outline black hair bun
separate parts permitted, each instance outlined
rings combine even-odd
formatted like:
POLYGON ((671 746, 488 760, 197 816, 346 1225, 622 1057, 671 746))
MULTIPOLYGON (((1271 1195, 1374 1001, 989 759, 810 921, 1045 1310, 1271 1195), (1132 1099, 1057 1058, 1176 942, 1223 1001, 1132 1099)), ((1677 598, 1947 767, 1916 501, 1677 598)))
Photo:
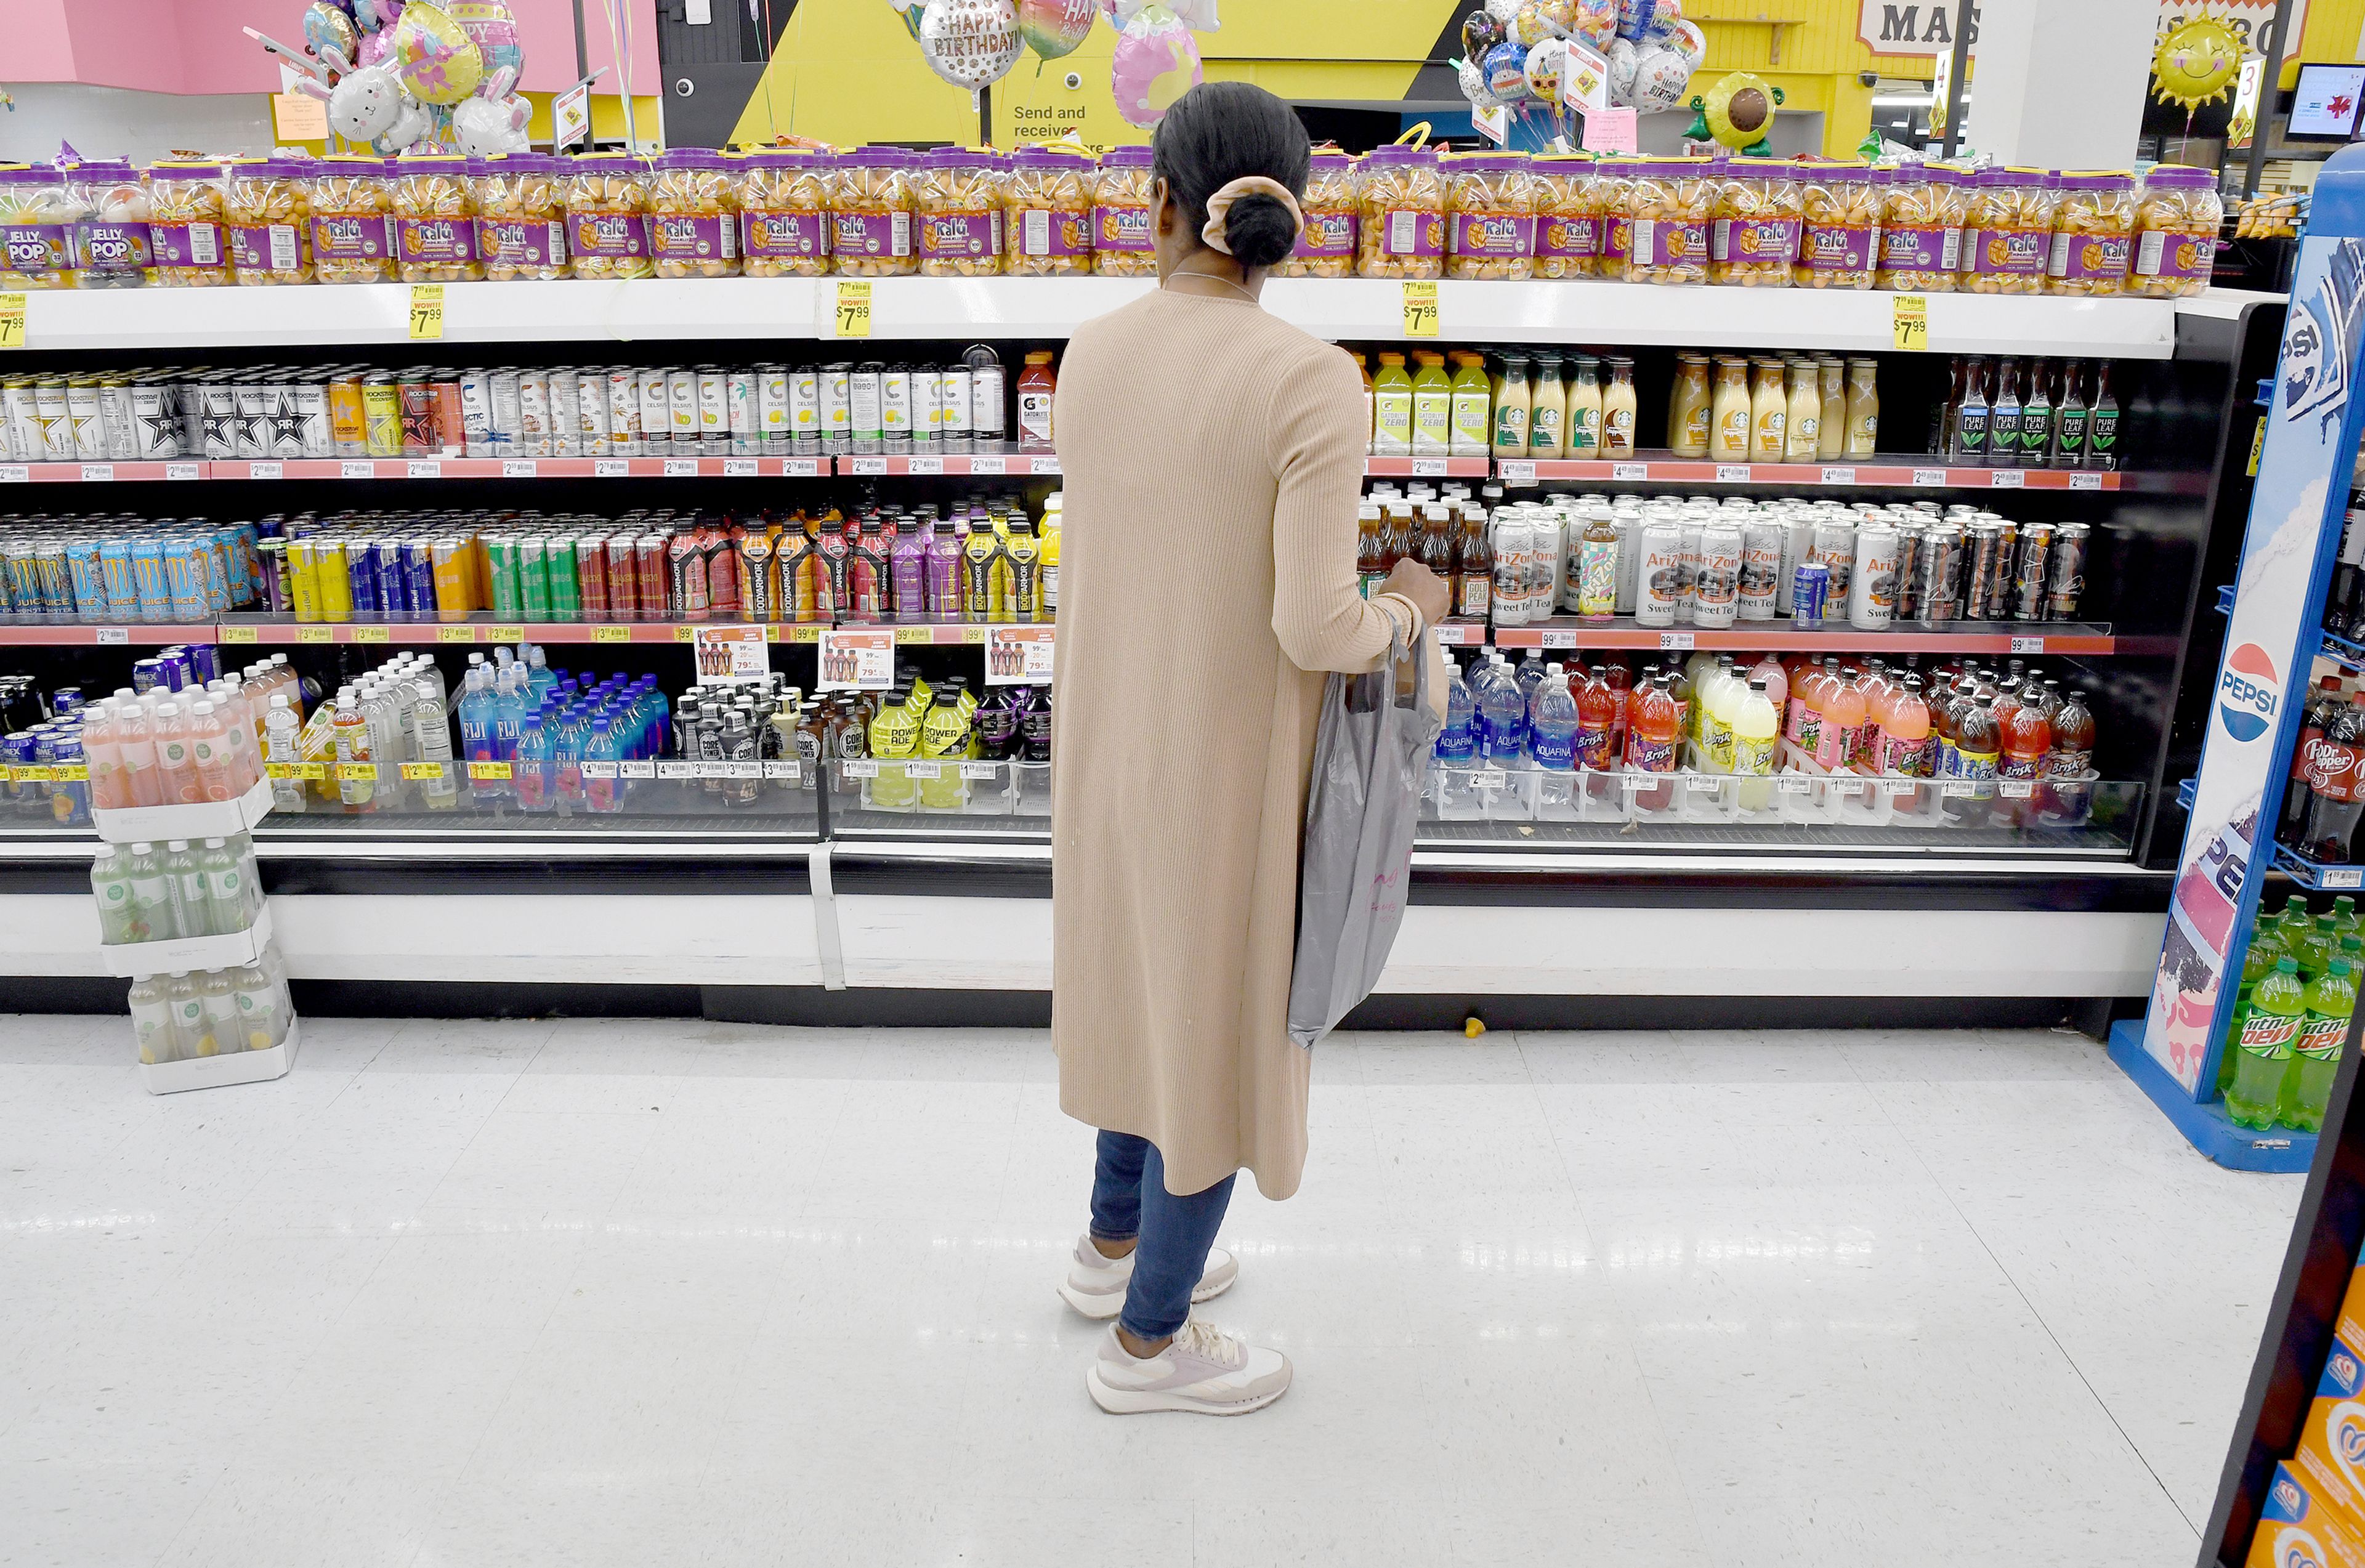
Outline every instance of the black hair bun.
POLYGON ((1245 267, 1270 268, 1289 258, 1295 248, 1298 228, 1287 207, 1271 195, 1249 194, 1235 199, 1226 214, 1225 235, 1234 259, 1245 267))

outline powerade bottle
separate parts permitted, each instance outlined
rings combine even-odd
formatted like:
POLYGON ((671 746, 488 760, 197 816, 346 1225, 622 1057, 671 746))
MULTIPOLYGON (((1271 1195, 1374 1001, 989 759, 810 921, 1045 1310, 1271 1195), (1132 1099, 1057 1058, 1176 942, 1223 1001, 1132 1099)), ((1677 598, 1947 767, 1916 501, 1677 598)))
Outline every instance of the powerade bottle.
POLYGON ((2303 996, 2305 1014, 2296 1038, 2280 1113, 2287 1125, 2303 1131, 2319 1132, 2358 996, 2349 965, 2343 958, 2332 958, 2324 975, 2306 987, 2303 996))
POLYGON ((2284 1080, 2305 1012, 2304 994, 2294 960, 2285 957, 2277 960, 2275 970, 2259 981, 2236 1033, 2237 1058, 2234 1080, 2225 1097, 2228 1114, 2237 1125, 2260 1129, 2273 1125, 2279 1113, 2284 1080))

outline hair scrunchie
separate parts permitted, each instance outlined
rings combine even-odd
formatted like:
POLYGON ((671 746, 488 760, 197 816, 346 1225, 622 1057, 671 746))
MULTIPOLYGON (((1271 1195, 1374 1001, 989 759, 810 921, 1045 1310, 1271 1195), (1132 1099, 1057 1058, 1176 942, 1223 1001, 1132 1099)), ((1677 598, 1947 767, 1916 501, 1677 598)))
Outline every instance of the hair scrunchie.
POLYGON ((1204 245, 1227 255, 1232 254, 1226 232, 1227 214, 1234 202, 1243 196, 1252 195, 1269 196, 1280 201, 1289 213, 1296 231, 1303 233, 1304 218, 1297 200, 1283 184, 1266 176, 1250 175, 1230 181, 1212 195, 1205 203, 1208 218, 1200 234, 1204 245))

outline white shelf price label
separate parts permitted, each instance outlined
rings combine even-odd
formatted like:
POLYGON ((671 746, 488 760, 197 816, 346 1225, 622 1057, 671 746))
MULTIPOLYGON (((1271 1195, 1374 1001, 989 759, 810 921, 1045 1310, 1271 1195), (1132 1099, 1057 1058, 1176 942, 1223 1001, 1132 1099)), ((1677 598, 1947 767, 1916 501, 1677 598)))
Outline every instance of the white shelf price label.
POLYGON ((249 462, 248 466, 248 477, 253 480, 278 480, 284 476, 284 466, 281 462, 249 462))
POLYGON ((694 458, 668 458, 664 461, 663 475, 667 477, 696 476, 699 472, 699 460, 694 458))
POLYGON ((724 476, 738 476, 742 477, 756 476, 758 472, 758 462, 752 458, 724 458, 723 462, 723 470, 724 476))
POLYGON ((656 763, 652 760, 625 760, 618 763, 618 777, 624 778, 650 779, 656 778, 656 763))
POLYGON ((375 477, 375 464, 370 459, 346 459, 340 463, 340 477, 347 480, 368 479, 375 477))
POLYGON ((617 778, 620 763, 616 761, 594 761, 587 760, 580 763, 580 772, 585 778, 611 779, 617 778))
POLYGON ((2009 650, 2012 654, 2027 654, 2041 655, 2046 652, 2046 639, 2041 636, 2012 636, 2009 650))
POLYGON ((764 764, 759 761, 731 761, 718 765, 721 777, 733 779, 757 779, 764 777, 764 764))
POLYGON ((1912 485, 1919 487, 1945 487, 1948 482, 1947 469, 1942 468, 1926 468, 1915 467, 1912 472, 1912 485))
POLYGON ((1483 790, 1500 790, 1507 788, 1508 782, 1507 771, 1499 769, 1483 769, 1473 774, 1473 788, 1483 790))
POLYGON ((2351 868, 2325 869, 2319 876, 2323 887, 2327 890, 2345 889, 2357 889, 2365 886, 2365 868, 2351 868))
POLYGON ((992 781, 996 778, 999 770, 998 764, 987 761, 964 761, 959 766, 960 777, 964 779, 992 781))
POLYGON ((1007 458, 1000 454, 982 454, 974 456, 970 461, 970 474, 977 476, 1003 476, 1007 474, 1007 458))
POLYGON ((413 459, 407 463, 407 476, 413 479, 433 479, 442 477, 443 472, 442 461, 435 459, 413 459))
POLYGON ((1449 470, 1449 462, 1445 458, 1422 456, 1412 458, 1410 464, 1411 474, 1418 477, 1444 477, 1449 470))
POLYGON ((129 629, 121 626, 102 626, 95 629, 95 641, 100 645, 116 644, 128 644, 129 638, 129 629))
POLYGON ((1948 799, 1957 799, 1971 798, 1977 794, 1980 787, 1979 781, 1965 779, 1950 779, 1943 782, 1941 788, 1943 795, 1948 799))
POLYGON ((1658 644, 1661 651, 1688 651, 1696 648, 1695 633, 1688 632, 1660 632, 1658 644))
POLYGON ((112 482, 115 476, 113 463, 83 463, 81 466, 81 480, 86 483, 102 483, 112 482))
POLYGON ((630 459, 596 459, 594 463, 594 476, 600 477, 618 477, 628 476, 631 472, 630 459))
POLYGON ((2021 470, 2014 468, 1996 468, 1990 473, 1990 484, 1991 488, 2024 488, 2025 476, 2021 470))
POLYGON ((943 775, 943 765, 940 761, 929 760, 916 760, 904 763, 904 768, 908 777, 914 779, 940 779, 943 775))
POLYGON ((2102 475, 2098 473, 2083 472, 2072 472, 2068 477, 2068 488, 2073 491, 2099 491, 2103 488, 2102 475))
POLYGON ((907 473, 915 476, 941 476, 945 471, 944 458, 937 456, 913 456, 908 460, 907 473))
POLYGON ((29 483, 29 465, 23 464, 0 464, 0 483, 29 483))
POLYGON ((770 760, 762 764, 764 777, 769 779, 793 781, 801 780, 801 761, 793 760, 770 760))
POLYGON ((1574 649, 1576 645, 1576 633, 1572 629, 1543 629, 1540 634, 1540 646, 1548 649, 1574 649))
POLYGON ((876 778, 879 771, 878 761, 870 759, 846 760, 842 765, 844 776, 849 778, 876 778))
POLYGON ((1720 482, 1748 482, 1752 477, 1752 469, 1750 465, 1719 464, 1716 470, 1716 479, 1720 482))
POLYGON ((693 778, 698 776, 699 764, 690 761, 661 760, 656 763, 657 778, 667 780, 680 780, 693 778))
POLYGON ((170 481, 197 480, 203 478, 203 465, 196 462, 167 462, 165 465, 165 478, 170 481))
POLYGON ((1504 461, 1497 465, 1499 478, 1506 486, 1529 486, 1536 483, 1536 465, 1531 461, 1504 461))
POLYGON ((2002 779, 1998 782, 1999 794, 2004 799, 2025 800, 2033 797, 2034 789, 2034 781, 2027 779, 2002 779))
POLYGON ((1911 778, 1894 778, 1882 779, 1883 792, 1892 800, 1912 794, 1919 787, 1918 781, 1911 778))
POLYGON ((783 460, 783 476, 793 477, 815 477, 820 474, 820 459, 810 457, 792 457, 783 460))
POLYGON ((1616 481, 1644 481, 1650 477, 1649 465, 1645 463, 1613 463, 1611 478, 1616 481))
POLYGON ((505 478, 534 478, 538 476, 538 461, 532 458, 503 459, 501 476, 505 478))
POLYGON ((1817 782, 1813 777, 1799 774, 1783 775, 1776 780, 1784 792, 1793 794, 1804 794, 1811 792, 1817 782))
MULTIPOLYGON (((1030 474, 1036 476, 1059 476, 1062 472, 1059 458, 1055 455, 1037 455, 1030 459, 1030 474)), ((1438 473, 1442 474, 1444 470, 1441 465, 1438 473)))
POLYGON ((887 459, 880 456, 867 456, 856 455, 851 460, 851 472, 857 476, 884 476, 888 470, 887 459))
POLYGON ((1837 485, 1853 485, 1857 482, 1856 470, 1854 466, 1827 466, 1822 467, 1821 472, 1821 483, 1837 485))

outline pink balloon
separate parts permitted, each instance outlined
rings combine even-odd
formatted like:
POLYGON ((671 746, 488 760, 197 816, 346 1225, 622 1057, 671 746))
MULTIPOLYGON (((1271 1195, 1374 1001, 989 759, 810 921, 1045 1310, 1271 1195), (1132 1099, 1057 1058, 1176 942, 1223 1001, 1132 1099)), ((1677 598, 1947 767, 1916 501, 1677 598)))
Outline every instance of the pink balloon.
POLYGON ((1205 78, 1200 53, 1189 28, 1169 12, 1162 20, 1153 21, 1148 15, 1138 16, 1121 33, 1112 58, 1112 88, 1119 113, 1129 124, 1145 128, 1156 125, 1175 101, 1205 78))

